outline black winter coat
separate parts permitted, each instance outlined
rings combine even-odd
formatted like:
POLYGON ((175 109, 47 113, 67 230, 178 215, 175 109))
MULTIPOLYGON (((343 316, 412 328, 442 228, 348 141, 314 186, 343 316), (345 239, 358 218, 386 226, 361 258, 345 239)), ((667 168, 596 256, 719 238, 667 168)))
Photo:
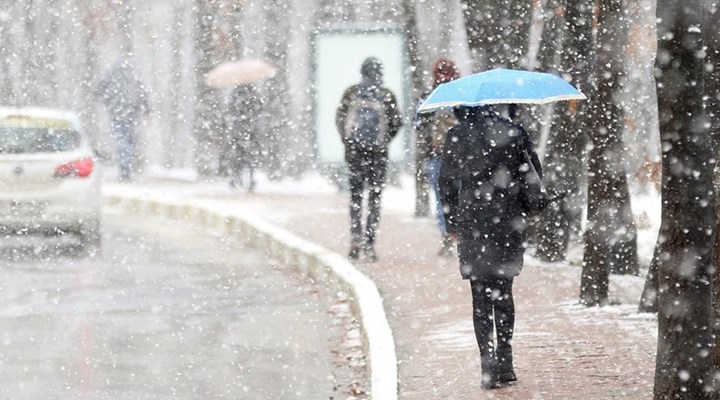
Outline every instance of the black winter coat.
POLYGON ((242 85, 235 88, 232 93, 228 106, 227 114, 225 123, 228 129, 228 138, 237 158, 241 158, 243 162, 254 163, 259 162, 260 150, 260 134, 263 103, 256 89, 251 85, 242 85))
POLYGON ((107 107, 113 122, 134 125, 141 116, 148 114, 150 110, 148 100, 148 94, 143 83, 136 75, 133 67, 128 64, 124 63, 115 65, 101 81, 96 89, 96 93, 107 107))
POLYGON ((526 215, 520 201, 518 177, 521 165, 526 161, 522 150, 527 150, 538 173, 542 174, 539 161, 529 136, 523 128, 485 108, 473 108, 470 115, 459 118, 461 123, 449 131, 443 153, 440 176, 441 200, 444 206, 448 232, 458 234, 458 249, 462 279, 484 280, 517 276, 522 268, 527 226, 526 215))

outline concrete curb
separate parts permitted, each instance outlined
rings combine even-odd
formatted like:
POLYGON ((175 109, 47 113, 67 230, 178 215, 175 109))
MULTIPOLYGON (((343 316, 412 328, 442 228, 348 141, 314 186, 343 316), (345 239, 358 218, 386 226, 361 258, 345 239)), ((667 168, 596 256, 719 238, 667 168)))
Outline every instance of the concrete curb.
POLYGON ((385 312, 382 298, 374 282, 354 267, 345 257, 299 237, 288 231, 230 209, 225 205, 210 201, 181 201, 153 196, 145 193, 141 196, 105 190, 104 197, 105 206, 116 208, 131 214, 156 217, 172 220, 180 220, 205 226, 229 234, 236 234, 246 238, 249 245, 264 251, 271 257, 287 265, 294 266, 316 279, 348 294, 354 312, 361 322, 364 343, 369 360, 371 387, 371 398, 375 400, 394 400, 398 399, 397 370, 397 360, 393 336, 385 312))

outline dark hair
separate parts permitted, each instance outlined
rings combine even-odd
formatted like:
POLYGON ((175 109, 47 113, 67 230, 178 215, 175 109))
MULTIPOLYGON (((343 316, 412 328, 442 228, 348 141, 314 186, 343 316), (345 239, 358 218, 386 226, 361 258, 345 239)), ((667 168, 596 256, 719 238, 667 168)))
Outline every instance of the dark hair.
POLYGON ((470 108, 465 106, 458 106, 453 108, 453 113, 456 118, 460 121, 467 119, 470 114, 470 108))
POLYGON ((438 59, 434 64, 433 69, 433 87, 443 83, 449 82, 456 79, 460 76, 458 69, 456 65, 452 60, 443 57, 438 59))
POLYGON ((383 68, 382 64, 380 60, 374 57, 370 57, 365 59, 362 65, 361 69, 361 73, 363 77, 370 78, 381 77, 383 68))

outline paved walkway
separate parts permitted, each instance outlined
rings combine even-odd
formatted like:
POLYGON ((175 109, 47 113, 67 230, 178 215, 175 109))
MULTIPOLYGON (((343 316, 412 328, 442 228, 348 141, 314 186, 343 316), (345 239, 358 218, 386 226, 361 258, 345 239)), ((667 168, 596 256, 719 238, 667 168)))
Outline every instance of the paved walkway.
MULTIPOLYGON (((428 218, 413 218, 412 204, 393 193, 392 187, 385 196, 377 247, 379 262, 370 264, 360 262, 355 265, 375 281, 383 297, 397 347, 400 399, 651 399, 657 331, 655 315, 635 313, 643 282, 641 277, 611 277, 611 297, 622 302, 619 306, 587 309, 577 304, 580 276, 580 250, 575 248, 569 262, 561 264, 544 264, 530 257, 532 250, 527 252, 525 269, 515 283, 516 331, 514 342, 515 366, 519 381, 511 387, 486 392, 480 388, 480 362, 472 328, 469 283, 460 279, 456 258, 438 258, 439 238, 434 221, 428 218)), ((230 190, 218 184, 152 182, 152 190, 176 191, 184 186, 188 197, 217 200, 257 216, 341 254, 347 253, 349 241, 348 193, 312 193, 272 192, 261 187, 253 194, 230 190)))

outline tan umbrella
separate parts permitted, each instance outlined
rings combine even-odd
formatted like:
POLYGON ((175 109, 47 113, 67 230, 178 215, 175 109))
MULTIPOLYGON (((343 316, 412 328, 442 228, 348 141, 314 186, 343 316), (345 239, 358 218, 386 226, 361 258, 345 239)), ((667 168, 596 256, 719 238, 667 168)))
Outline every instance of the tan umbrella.
POLYGON ((222 63, 208 72, 204 82, 209 86, 220 88, 231 87, 256 82, 274 77, 277 71, 276 67, 262 60, 254 59, 231 61, 222 63))

